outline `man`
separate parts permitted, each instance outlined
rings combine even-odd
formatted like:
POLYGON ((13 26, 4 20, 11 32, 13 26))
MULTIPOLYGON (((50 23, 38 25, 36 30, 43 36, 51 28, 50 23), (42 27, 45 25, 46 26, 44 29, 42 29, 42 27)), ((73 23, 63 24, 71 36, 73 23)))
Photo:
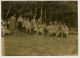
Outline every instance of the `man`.
POLYGON ((29 34, 31 34, 32 25, 28 17, 26 23, 27 23, 26 28, 29 34))
POLYGON ((27 31, 27 21, 25 16, 24 19, 22 23, 22 31, 26 33, 27 31))
POLYGON ((7 27, 6 21, 4 21, 1 28, 2 30, 2 36, 9 35, 10 33, 10 32, 7 27))
POLYGON ((38 24, 42 23, 42 18, 41 16, 38 20, 38 24))
POLYGON ((22 26, 23 18, 21 14, 18 18, 17 23, 18 21, 18 27, 19 31, 22 31, 22 26))
POLYGON ((44 29, 42 24, 40 23, 38 27, 37 35, 38 34, 43 34, 44 33, 44 29))
POLYGON ((38 27, 37 23, 34 17, 31 22, 32 24, 32 31, 33 33, 37 33, 38 27))
POLYGON ((63 36, 63 31, 62 30, 63 26, 62 22, 59 22, 57 32, 55 37, 62 36, 63 36))
POLYGON ((10 20, 9 29, 12 35, 13 32, 14 34, 15 28, 15 23, 16 19, 15 14, 14 15, 10 17, 10 20))
POLYGON ((54 36, 52 37, 56 36, 58 29, 57 20, 56 22, 55 20, 53 25, 51 21, 49 27, 48 25, 48 30, 49 36, 54 36))
POLYGON ((49 26, 48 24, 47 30, 48 28, 48 36, 52 36, 53 32, 53 25, 51 21, 49 26))
POLYGON ((43 22, 43 27, 42 25, 45 36, 46 35, 48 31, 47 28, 47 26, 45 22, 43 22))
POLYGON ((63 24, 62 33, 63 38, 64 37, 68 37, 68 25, 67 27, 66 23, 63 24))

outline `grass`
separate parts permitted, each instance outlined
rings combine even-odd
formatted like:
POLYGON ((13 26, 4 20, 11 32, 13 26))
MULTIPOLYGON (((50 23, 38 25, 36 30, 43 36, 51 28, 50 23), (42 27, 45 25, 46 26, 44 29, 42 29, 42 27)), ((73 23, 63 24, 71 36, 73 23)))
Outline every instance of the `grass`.
POLYGON ((6 36, 4 38, 4 52, 5 54, 3 55, 10 56, 65 56, 72 55, 70 56, 75 55, 73 56, 78 55, 78 39, 77 35, 71 35, 70 33, 69 37, 65 38, 59 37, 55 38, 46 36, 45 34, 45 36, 41 35, 30 35, 22 33, 15 33, 17 34, 6 36))

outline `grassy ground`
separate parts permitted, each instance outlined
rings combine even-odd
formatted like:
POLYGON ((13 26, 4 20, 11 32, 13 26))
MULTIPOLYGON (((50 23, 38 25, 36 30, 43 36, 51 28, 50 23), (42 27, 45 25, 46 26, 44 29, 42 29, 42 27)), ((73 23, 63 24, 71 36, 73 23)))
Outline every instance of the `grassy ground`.
POLYGON ((16 55, 20 56, 18 55, 24 56, 28 56, 26 55, 31 56, 36 56, 34 55, 39 56, 56 56, 63 55, 61 56, 66 55, 64 56, 71 55, 78 55, 78 50, 77 52, 78 48, 78 43, 77 45, 78 41, 77 37, 78 39, 77 35, 69 35, 69 37, 65 38, 59 37, 55 38, 41 35, 29 35, 22 33, 15 33, 17 34, 6 36, 4 38, 4 46, 5 50, 3 51, 5 51, 5 55, 10 56, 15 56, 13 55, 18 56, 16 55))

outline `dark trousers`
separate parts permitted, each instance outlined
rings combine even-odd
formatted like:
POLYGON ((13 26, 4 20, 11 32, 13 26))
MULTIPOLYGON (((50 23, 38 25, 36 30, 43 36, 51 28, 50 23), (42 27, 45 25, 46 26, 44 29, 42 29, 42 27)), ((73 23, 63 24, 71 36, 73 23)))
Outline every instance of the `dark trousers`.
POLYGON ((24 27, 22 27, 22 32, 26 33, 26 28, 24 27))
POLYGON ((20 22, 18 22, 18 27, 19 31, 22 31, 22 23, 20 22))

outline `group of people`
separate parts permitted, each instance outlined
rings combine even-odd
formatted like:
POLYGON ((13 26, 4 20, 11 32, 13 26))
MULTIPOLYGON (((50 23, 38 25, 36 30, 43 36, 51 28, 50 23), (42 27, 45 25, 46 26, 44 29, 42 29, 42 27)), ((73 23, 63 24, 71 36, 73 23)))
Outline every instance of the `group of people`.
POLYGON ((32 34, 43 35, 41 34, 55 37, 61 36, 64 37, 68 37, 68 31, 69 33, 68 26, 66 24, 66 23, 59 22, 55 21, 54 22, 50 21, 49 24, 46 24, 46 22, 42 20, 41 16, 40 18, 36 20, 35 17, 32 19, 31 19, 24 17, 21 15, 16 19, 15 15, 11 16, 9 20, 6 22, 7 21, 2 21, 2 35, 4 36, 6 34, 14 34, 16 29, 21 32, 24 32, 26 34, 32 34))

